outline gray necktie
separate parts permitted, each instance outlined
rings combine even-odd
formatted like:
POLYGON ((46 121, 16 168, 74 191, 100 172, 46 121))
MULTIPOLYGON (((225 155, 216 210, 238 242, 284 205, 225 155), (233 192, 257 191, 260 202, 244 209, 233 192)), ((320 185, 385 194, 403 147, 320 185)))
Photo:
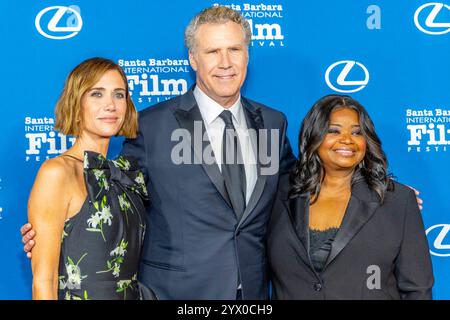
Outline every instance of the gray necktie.
POLYGON ((237 133, 232 121, 232 114, 229 110, 225 110, 218 116, 225 122, 225 126, 222 143, 222 174, 224 178, 227 191, 231 201, 234 210, 237 216, 238 220, 240 220, 245 209, 246 204, 245 195, 246 185, 245 168, 243 162, 242 154, 237 133))

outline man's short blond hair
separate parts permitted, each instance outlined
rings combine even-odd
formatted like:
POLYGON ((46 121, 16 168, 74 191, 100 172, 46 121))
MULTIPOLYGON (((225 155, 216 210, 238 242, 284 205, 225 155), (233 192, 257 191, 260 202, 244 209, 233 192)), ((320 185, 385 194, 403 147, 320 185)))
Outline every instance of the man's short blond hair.
POLYGON ((113 61, 108 59, 96 57, 84 61, 74 68, 66 79, 65 85, 63 90, 56 105, 55 112, 56 119, 55 128, 65 135, 70 135, 78 137, 83 129, 84 122, 81 103, 83 95, 96 84, 107 71, 114 70, 118 71, 125 84, 127 108, 123 125, 117 134, 129 138, 136 138, 138 127, 137 117, 138 117, 136 109, 130 97, 127 79, 123 70, 113 61))
POLYGON ((230 8, 223 6, 213 6, 203 10, 192 19, 188 25, 185 30, 185 44, 189 51, 194 52, 196 47, 196 34, 198 29, 201 25, 210 23, 213 24, 223 24, 230 21, 236 23, 241 26, 243 33, 244 33, 245 43, 248 46, 250 43, 252 34, 250 26, 247 20, 238 12, 230 8))

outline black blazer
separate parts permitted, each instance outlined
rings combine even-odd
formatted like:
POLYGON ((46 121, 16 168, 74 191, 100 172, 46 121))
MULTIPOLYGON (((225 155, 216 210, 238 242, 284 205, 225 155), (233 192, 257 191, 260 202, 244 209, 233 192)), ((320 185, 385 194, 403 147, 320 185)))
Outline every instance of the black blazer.
POLYGON ((423 223, 414 192, 409 188, 394 181, 394 190, 386 192, 384 203, 380 204, 379 196, 364 182, 359 182, 352 187, 352 194, 341 225, 324 268, 320 274, 316 273, 312 265, 309 254, 309 194, 303 194, 291 199, 287 197, 290 182, 286 179, 280 182, 280 187, 270 220, 268 238, 268 252, 274 299, 432 299, 431 289, 434 282, 430 255, 423 223))
MULTIPOLYGON (((141 167, 146 173, 148 189, 151 201, 147 216, 147 231, 141 261, 139 280, 146 286, 152 289, 158 299, 235 299, 238 284, 242 284, 242 295, 244 299, 267 299, 269 295, 267 284, 266 234, 268 221, 277 190, 279 175, 290 170, 295 161, 286 134, 286 118, 282 113, 251 100, 241 98, 248 129, 275 129, 280 134, 272 138, 269 134, 268 149, 273 145, 278 146, 279 171, 271 175, 262 175, 259 170, 255 187, 242 217, 238 219, 233 209, 218 165, 199 161, 210 141, 197 142, 192 138, 199 134, 204 137, 205 127, 192 90, 184 94, 141 111, 139 115, 139 133, 137 138, 125 140, 122 153, 137 157, 141 167), (182 153, 190 158, 192 164, 177 164, 172 159, 173 152, 179 152, 180 141, 188 141, 182 153), (182 139, 176 132, 185 134, 182 139)), ((261 161, 258 165, 259 169, 267 165, 261 161)))

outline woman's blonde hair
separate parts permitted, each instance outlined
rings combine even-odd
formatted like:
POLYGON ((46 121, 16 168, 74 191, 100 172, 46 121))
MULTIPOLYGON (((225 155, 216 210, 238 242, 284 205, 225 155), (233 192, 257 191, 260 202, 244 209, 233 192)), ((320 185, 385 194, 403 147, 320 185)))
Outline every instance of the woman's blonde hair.
POLYGON ((126 89, 126 96, 127 108, 123 125, 117 134, 129 138, 134 138, 137 136, 138 124, 137 120, 138 116, 136 109, 130 97, 127 79, 123 70, 113 61, 105 58, 95 57, 82 62, 74 68, 66 79, 64 88, 60 96, 55 109, 56 121, 55 128, 66 135, 79 136, 83 127, 83 122, 81 102, 83 95, 99 81, 99 80, 107 71, 114 70, 118 71, 124 82, 126 89))

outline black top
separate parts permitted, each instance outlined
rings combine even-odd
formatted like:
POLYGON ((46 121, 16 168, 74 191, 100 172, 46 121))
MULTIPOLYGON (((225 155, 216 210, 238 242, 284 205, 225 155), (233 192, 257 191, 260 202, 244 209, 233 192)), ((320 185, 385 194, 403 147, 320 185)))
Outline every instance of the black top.
POLYGON ((143 201, 147 195, 144 178, 141 172, 137 170, 137 165, 130 159, 122 157, 112 161, 106 160, 102 155, 92 152, 86 152, 84 159, 84 175, 88 195, 78 214, 66 221, 62 237, 59 270, 59 299, 109 299, 139 299, 137 277, 140 255, 145 233, 144 206, 143 201))
POLYGON ((323 269, 327 260, 332 247, 332 244, 339 229, 337 228, 331 228, 324 230, 319 230, 309 229, 310 243, 310 255, 312 264, 316 272, 320 273, 323 269))

